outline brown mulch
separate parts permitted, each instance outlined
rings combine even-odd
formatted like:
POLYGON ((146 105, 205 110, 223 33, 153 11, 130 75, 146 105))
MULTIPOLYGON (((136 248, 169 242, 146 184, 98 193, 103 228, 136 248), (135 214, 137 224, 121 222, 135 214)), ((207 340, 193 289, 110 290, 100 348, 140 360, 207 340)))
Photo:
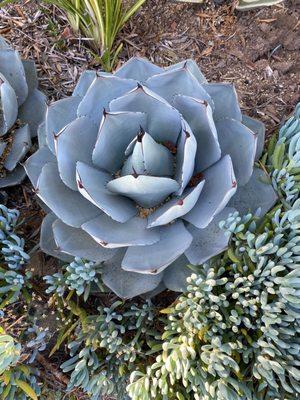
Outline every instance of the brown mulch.
POLYGON ((222 81, 234 83, 244 112, 265 122, 270 133, 294 107, 299 100, 300 76, 300 37, 299 33, 300 23, 300 8, 295 1, 288 1, 273 7, 262 8, 247 12, 232 11, 232 5, 225 5, 218 7, 210 5, 204 6, 178 5, 168 0, 149 0, 141 13, 132 22, 126 38, 127 51, 130 56, 138 53, 147 57, 162 65, 168 65, 187 58, 194 58, 209 81, 222 81))

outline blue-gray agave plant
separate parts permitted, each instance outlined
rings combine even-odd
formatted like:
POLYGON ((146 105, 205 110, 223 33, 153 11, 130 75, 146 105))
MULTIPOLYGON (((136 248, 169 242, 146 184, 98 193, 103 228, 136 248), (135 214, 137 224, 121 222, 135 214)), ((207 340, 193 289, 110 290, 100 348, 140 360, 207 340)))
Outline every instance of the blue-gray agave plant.
POLYGON ((185 285, 185 277, 189 275, 187 264, 199 264, 226 249, 228 238, 217 226, 230 212, 261 209, 263 214, 272 206, 276 197, 271 185, 264 182, 264 172, 252 166, 262 150, 264 139, 264 127, 262 123, 242 115, 234 87, 230 84, 208 83, 193 60, 188 60, 164 69, 140 58, 133 58, 113 74, 86 71, 78 82, 72 97, 60 100, 49 106, 43 126, 44 135, 41 139, 41 147, 27 162, 25 167, 39 197, 51 211, 44 220, 41 235, 41 247, 46 253, 67 259, 71 255, 97 262, 103 262, 102 276, 105 284, 119 295, 125 298, 163 289, 182 290, 185 285))
POLYGON ((46 97, 37 89, 38 83, 34 62, 21 59, 17 51, 11 49, 4 39, 0 37, 0 166, 0 188, 11 186, 18 184, 25 178, 26 173, 23 167, 20 163, 28 152, 31 146, 31 138, 37 135, 37 128, 42 121, 46 110, 46 97))

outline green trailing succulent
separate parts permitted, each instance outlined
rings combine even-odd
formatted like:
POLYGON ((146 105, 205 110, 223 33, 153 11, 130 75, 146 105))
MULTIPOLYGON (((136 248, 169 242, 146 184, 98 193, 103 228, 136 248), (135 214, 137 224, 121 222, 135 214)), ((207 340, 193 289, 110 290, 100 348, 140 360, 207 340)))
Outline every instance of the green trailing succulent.
POLYGON ((49 331, 49 328, 42 328, 35 323, 30 326, 26 329, 25 335, 26 341, 25 346, 28 356, 27 363, 32 365, 36 359, 37 355, 45 350, 50 339, 52 335, 49 331))
MULTIPOLYGON (((11 400, 37 400, 41 392, 40 387, 37 382, 38 372, 28 364, 33 362, 38 352, 45 349, 45 339, 48 333, 41 330, 34 325, 26 333, 27 339, 26 343, 18 342, 0 327, 0 399, 11 400)), ((30 279, 32 274, 24 269, 29 260, 29 256, 24 249, 24 239, 20 238, 16 233, 19 223, 19 212, 15 209, 9 209, 3 205, 0 205, 0 319, 6 318, 6 306, 20 300, 21 296, 27 300, 30 296, 27 290, 31 288, 30 279)))
POLYGON ((19 213, 16 209, 9 209, 3 205, 0 205, 0 309, 2 309, 8 304, 15 302, 19 297, 21 293, 26 294, 26 287, 30 287, 31 273, 23 268, 29 259, 29 255, 24 251, 24 239, 20 238, 15 232, 18 223, 19 213))
POLYGON ((31 148, 32 140, 37 134, 38 127, 44 117, 46 109, 46 98, 38 89, 38 80, 34 62, 27 60, 21 60, 20 55, 8 45, 4 39, 0 36, 0 188, 11 186, 21 183, 26 175, 24 168, 20 163, 24 158, 31 148))
POLYGON ((271 166, 272 170, 271 176, 273 185, 281 197, 281 201, 285 202, 289 204, 299 196, 300 186, 300 157, 299 153, 300 145, 300 103, 296 107, 294 114, 283 126, 279 131, 278 142, 274 143, 274 138, 270 144, 268 154, 267 153, 268 159, 264 161, 267 165, 271 166))
POLYGON ((41 390, 37 380, 37 371, 22 361, 22 353, 23 349, 20 343, 17 343, 12 336, 6 334, 2 328, 0 328, 0 398, 7 400, 38 400, 41 390))
POLYGON ((144 373, 136 372, 131 375, 132 382, 128 388, 128 392, 133 400, 142 399, 208 399, 215 400, 266 399, 283 398, 291 400, 300 395, 299 345, 300 321, 299 303, 300 261, 299 215, 300 200, 297 200, 291 209, 286 211, 280 208, 266 216, 262 225, 258 218, 250 215, 241 218, 237 212, 233 214, 221 225, 231 236, 230 248, 224 255, 199 268, 199 272, 188 278, 188 291, 178 299, 174 307, 168 310, 169 322, 165 330, 163 352, 144 373))
POLYGON ((64 266, 65 270, 64 274, 59 272, 52 275, 45 276, 44 279, 48 286, 45 293, 50 293, 54 292, 61 297, 65 294, 66 290, 75 291, 78 296, 83 295, 84 301, 87 300, 93 287, 97 287, 101 291, 105 291, 101 283, 100 275, 101 271, 101 267, 94 262, 90 262, 77 257, 75 257, 74 261, 64 266))
POLYGON ((43 222, 41 232, 41 250, 68 262, 75 256, 101 265, 103 283, 122 298, 130 298, 143 294, 150 295, 166 288, 181 292, 186 286, 185 278, 191 273, 186 264, 197 265, 222 252, 229 241, 217 224, 235 209, 241 212, 261 206, 262 214, 266 213, 276 201, 276 195, 264 171, 253 165, 261 154, 264 140, 264 124, 242 114, 233 84, 208 83, 194 61, 187 60, 164 69, 142 58, 133 58, 112 74, 95 71, 84 71, 71 97, 55 102, 48 107, 41 133, 40 149, 27 160, 25 167, 37 195, 47 207, 48 214, 43 222))
POLYGON ((75 339, 68 344, 70 351, 71 358, 60 366, 64 372, 71 372, 70 381, 68 387, 70 391, 76 388, 80 388, 93 400, 99 400, 103 396, 112 395, 121 400, 129 399, 126 393, 126 385, 129 374, 137 363, 144 362, 146 358, 144 348, 149 349, 147 342, 153 340, 153 324, 156 311, 154 307, 150 302, 146 302, 142 305, 129 304, 127 305, 118 300, 109 307, 99 306, 97 315, 84 316, 79 322, 75 331, 75 339))
POLYGON ((16 344, 12 337, 8 335, 4 334, 3 330, 1 328, 0 343, 0 354, 1 356, 0 361, 1 359, 0 368, 0 375, 1 375, 7 370, 10 365, 15 364, 16 364, 20 357, 21 353, 21 346, 20 344, 16 344))

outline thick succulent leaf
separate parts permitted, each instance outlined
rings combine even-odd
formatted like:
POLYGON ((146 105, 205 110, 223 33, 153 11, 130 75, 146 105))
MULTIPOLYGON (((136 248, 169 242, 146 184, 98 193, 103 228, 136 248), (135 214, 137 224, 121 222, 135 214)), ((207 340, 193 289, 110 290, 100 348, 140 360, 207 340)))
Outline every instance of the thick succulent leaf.
POLYGON ((31 60, 22 60, 23 67, 25 72, 25 75, 29 93, 38 88, 38 78, 36 69, 35 62, 31 60))
POLYGON ((237 184, 235 178, 232 162, 230 156, 226 155, 214 165, 203 172, 203 177, 205 180, 205 185, 194 208, 187 214, 183 216, 183 218, 200 229, 205 228, 220 211, 222 211, 236 191, 237 184))
POLYGON ((175 144, 179 135, 181 127, 180 116, 177 110, 172 107, 162 98, 144 86, 139 85, 139 86, 127 94, 119 98, 112 101, 109 106, 111 111, 137 111, 146 113, 148 117, 147 126, 143 128, 157 141, 169 141, 175 144))
POLYGON ((193 175, 194 170, 195 166, 195 158, 197 150, 197 143, 193 133, 191 129, 187 123, 182 119, 182 128, 180 136, 178 141, 176 159, 176 172, 175 177, 180 186, 176 194, 181 195, 193 175))
POLYGON ((123 112, 111 113, 104 112, 99 131, 98 138, 92 156, 95 165, 112 173, 117 172, 121 167, 125 159, 125 151, 129 143, 135 138, 141 127, 146 126, 146 114, 138 112, 123 112))
POLYGON ((55 137, 55 147, 59 171, 61 179, 69 188, 77 191, 76 168, 76 162, 81 161, 88 164, 92 164, 92 152, 94 148, 97 137, 97 127, 88 117, 80 117, 73 121, 58 133, 55 137))
MULTIPOLYGON (((141 297, 145 299, 150 299, 156 296, 166 290, 166 287, 162 281, 161 281, 158 286, 154 289, 143 294, 141 297)), ((153 276, 160 276, 163 274, 158 274, 160 275, 150 275, 153 276)), ((148 274, 147 276, 149 276, 148 274)))
POLYGON ((146 59, 139 57, 133 57, 128 61, 120 68, 115 72, 115 75, 121 78, 133 79, 142 83, 146 81, 150 77, 156 74, 158 74, 164 71, 163 69, 152 63, 146 59))
POLYGON ((16 94, 18 103, 19 106, 24 103, 28 95, 28 88, 26 80, 24 68, 20 57, 17 51, 10 49, 0 50, 0 73, 2 73, 8 81, 14 90, 16 94))
POLYGON ((220 145, 222 152, 222 156, 229 154, 231 157, 236 178, 239 185, 243 185, 247 183, 252 174, 253 168, 257 145, 257 135, 240 122, 232 119, 224 119, 217 122, 216 125, 220 145))
POLYGON ((246 185, 238 187, 237 191, 230 201, 228 205, 237 209, 242 215, 248 213, 249 211, 254 214, 260 207, 261 211, 261 216, 265 215, 272 207, 277 201, 277 196, 270 182, 270 178, 266 174, 264 171, 259 168, 254 168, 253 173, 250 179, 246 185))
POLYGON ((13 186, 18 185, 25 179, 26 175, 25 169, 24 169, 22 165, 18 165, 12 172, 8 172, 6 176, 4 178, 0 178, 0 188, 10 187, 13 186))
POLYGON ((27 124, 26 126, 20 128, 16 130, 13 134, 13 140, 10 151, 4 162, 4 167, 9 171, 14 170, 17 165, 24 157, 27 153, 31 147, 32 143, 31 142, 31 136, 29 128, 27 124))
POLYGON ((12 127, 15 122, 17 118, 18 112, 18 107, 17 98, 14 90, 10 84, 5 78, 4 75, 0 74, 0 105, 1 109, 0 118, 0 136, 6 134, 8 130, 12 127))
POLYGON ((38 143, 39 147, 48 146, 47 143, 46 128, 46 124, 44 120, 39 126, 37 131, 38 139, 38 143))
POLYGON ((41 124, 45 117, 46 112, 47 108, 46 101, 46 97, 43 93, 36 89, 30 92, 26 100, 19 109, 19 113, 18 117, 21 121, 21 122, 29 125, 31 133, 31 137, 36 137, 39 125, 41 124))
POLYGON ((160 228, 161 241, 148 246, 141 246, 129 247, 122 262, 122 267, 124 270, 137 272, 147 274, 156 274, 161 272, 187 250, 192 241, 192 237, 186 229, 182 221, 178 220, 174 223, 160 228))
POLYGON ((27 174, 34 188, 36 188, 38 180, 38 178, 45 164, 56 161, 54 156, 47 146, 42 146, 30 157, 27 159, 24 165, 27 174))
POLYGON ((40 243, 40 247, 43 252, 47 254, 57 258, 65 262, 71 262, 75 258, 59 251, 59 250, 55 242, 54 237, 52 226, 57 219, 57 217, 53 214, 49 213, 43 220, 41 227, 40 243))
POLYGON ((209 94, 213 100, 215 108, 213 115, 214 121, 218 121, 225 118, 231 118, 241 122, 242 118, 242 114, 240 108, 236 91, 234 85, 229 83, 211 83, 203 85, 204 88, 209 94))
POLYGON ((193 237, 194 238, 190 246, 185 253, 190 263, 194 265, 198 265, 203 263, 208 260, 212 257, 223 252, 226 248, 229 242, 229 238, 219 226, 220 221, 225 220, 231 212, 237 211, 235 209, 230 207, 226 207, 219 213, 207 227, 203 229, 199 229, 194 226, 190 224, 186 227, 193 237))
POLYGON ((138 136, 135 136, 133 140, 129 143, 127 147, 126 146, 125 155, 126 157, 130 155, 131 154, 132 154, 134 147, 137 141, 138 136))
POLYGON ((106 261, 112 258, 116 254, 116 250, 106 249, 98 244, 94 239, 83 230, 79 228, 75 228, 65 224, 60 220, 58 218, 52 225, 54 237, 58 250, 68 254, 86 259, 91 261, 100 262, 106 261))
POLYGON ((103 267, 102 277, 104 284, 120 297, 124 299, 128 299, 149 292, 153 290, 158 286, 161 281, 161 275, 159 274, 149 276, 149 275, 140 274, 133 272, 124 271, 121 267, 121 263, 124 256, 125 250, 119 250, 117 254, 111 260, 104 262, 103 267))
POLYGON ((68 225, 79 228, 83 223, 96 217, 100 214, 100 210, 94 206, 79 193, 70 189, 61 181, 56 163, 49 162, 44 166, 38 180, 36 192, 41 199, 57 216, 59 218, 68 225))
POLYGON ((37 203, 46 214, 50 214, 48 213, 52 214, 52 210, 39 198, 37 197, 36 199, 37 203))
POLYGON ((80 77, 75 87, 72 95, 75 96, 79 96, 83 98, 87 92, 89 88, 95 79, 97 75, 97 72, 92 70, 85 70, 80 76, 80 77))
POLYGON ((137 85, 136 81, 127 79, 122 79, 115 76, 102 74, 98 74, 96 78, 91 85, 88 90, 86 94, 82 100, 78 108, 78 116, 86 116, 90 118, 98 125, 102 118, 104 108, 105 110, 108 106, 110 101, 123 95, 127 92, 133 89, 137 85))
POLYGON ((211 98, 209 95, 195 77, 190 71, 186 63, 181 67, 176 69, 170 70, 158 75, 153 76, 146 81, 146 86, 151 90, 172 104, 174 99, 174 96, 180 94, 193 97, 198 99, 207 101, 213 108, 214 106, 211 98))
POLYGON ((165 270, 163 274, 163 282, 168 289, 177 292, 181 292, 185 291, 187 287, 187 283, 186 279, 192 274, 192 270, 188 266, 189 262, 185 255, 182 255, 169 266, 165 270))
POLYGON ((124 176, 134 174, 134 172, 132 164, 132 155, 130 155, 126 160, 121 170, 121 176, 124 176))
MULTIPOLYGON (((143 151, 142 138, 142 132, 138 137, 138 138, 135 142, 133 149, 132 155, 130 157, 130 164, 132 165, 125 165, 125 169, 132 172, 127 173, 130 174, 139 174, 148 175, 146 171, 145 163, 145 159, 143 151)), ((122 176, 124 173, 124 169, 122 169, 122 176)), ((127 159, 127 164, 128 164, 129 159, 128 161, 127 159)), ((154 143, 156 143, 155 140, 154 143)), ((153 174, 148 174, 151 175, 153 174)))
POLYGON ((169 178, 148 176, 142 175, 137 176, 127 175, 113 180, 108 183, 107 188, 112 192, 124 195, 136 201, 140 206, 148 208, 153 207, 159 204, 172 193, 176 192, 179 188, 179 184, 174 180, 169 178))
POLYGON ((47 108, 46 115, 46 131, 48 147, 55 154, 54 136, 60 132, 64 127, 77 118, 77 109, 81 99, 79 96, 75 97, 75 96, 56 101, 47 108))
POLYGON ((132 155, 130 159, 131 161, 131 175, 135 170, 135 173, 140 174, 144 174, 154 176, 172 176, 174 168, 174 161, 173 157, 168 149, 164 146, 155 142, 153 138, 146 132, 143 132, 138 135, 138 138, 133 149, 132 155))
POLYGON ((242 122, 243 124, 257 135, 257 148, 255 158, 255 160, 259 160, 263 152, 265 141, 265 125, 260 121, 245 115, 243 115, 242 118, 242 122))
POLYGON ((188 123, 197 141, 197 150, 195 160, 195 172, 200 172, 217 162, 221 157, 221 149, 218 140, 217 131, 214 122, 210 105, 205 101, 199 100, 192 97, 179 95, 174 97, 174 105, 179 111, 188 123))
POLYGON ((124 223, 120 223, 113 220, 104 214, 82 225, 82 228, 98 242, 103 246, 108 248, 112 248, 132 246, 140 246, 154 244, 160 240, 160 234, 159 229, 147 229, 147 219, 138 217, 133 218, 124 223))
POLYGON ((205 181, 203 179, 195 188, 186 189, 182 196, 172 199, 153 212, 148 218, 148 228, 152 228, 156 226, 166 225, 168 223, 188 213, 195 205, 199 197, 204 185, 205 181))
POLYGON ((177 69, 185 67, 191 72, 198 81, 200 84, 208 82, 207 81, 205 77, 200 70, 197 64, 194 60, 190 59, 186 59, 188 60, 184 60, 178 63, 165 68, 166 71, 177 69))
POLYGON ((134 203, 130 200, 124 197, 112 194, 106 187, 107 184, 111 178, 111 175, 78 161, 76 170, 78 189, 83 196, 106 214, 116 221, 124 223, 137 214, 137 210, 134 203))

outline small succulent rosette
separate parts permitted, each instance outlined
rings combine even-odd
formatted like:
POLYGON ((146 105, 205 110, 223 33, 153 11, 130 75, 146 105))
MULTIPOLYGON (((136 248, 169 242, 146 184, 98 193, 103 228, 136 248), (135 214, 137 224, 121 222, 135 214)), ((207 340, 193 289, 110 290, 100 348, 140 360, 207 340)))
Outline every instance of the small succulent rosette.
POLYGON ((255 159, 261 155, 264 139, 264 127, 262 123, 242 115, 234 87, 230 84, 208 83, 193 60, 188 60, 164 69, 140 58, 132 58, 112 75, 88 70, 82 75, 71 97, 57 101, 48 107, 43 127, 44 135, 43 146, 28 159, 25 167, 39 197, 51 211, 43 221, 41 236, 41 247, 46 253, 65 259, 71 255, 103 263, 102 276, 104 283, 121 297, 127 298, 146 293, 156 293, 166 287, 172 290, 183 290, 190 271, 188 264, 198 265, 224 250, 229 240, 217 224, 235 210, 242 212, 260 208, 263 215, 274 203, 276 196, 263 171, 254 167, 255 159))
POLYGON ((46 97, 37 89, 38 81, 35 66, 33 61, 21 60, 20 55, 8 45, 4 39, 0 36, 0 141, 0 188, 12 186, 20 183, 27 176, 24 168, 20 163, 31 148, 31 139, 37 135, 37 131, 39 124, 44 120, 46 109, 46 97))

